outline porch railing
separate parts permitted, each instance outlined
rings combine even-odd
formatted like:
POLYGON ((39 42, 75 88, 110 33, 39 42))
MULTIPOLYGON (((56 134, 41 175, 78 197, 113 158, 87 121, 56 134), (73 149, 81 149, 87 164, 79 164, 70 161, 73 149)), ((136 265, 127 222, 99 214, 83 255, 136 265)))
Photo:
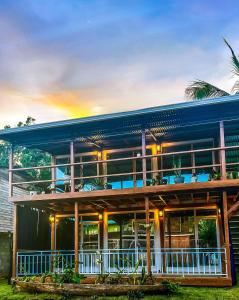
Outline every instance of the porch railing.
POLYGON ((168 184, 174 184, 174 172, 182 171, 185 178, 185 183, 190 181, 190 174, 197 173, 199 182, 208 181, 213 170, 217 170, 222 174, 224 168, 228 173, 228 179, 239 178, 237 170, 239 163, 237 157, 234 162, 226 161, 224 166, 218 158, 222 152, 239 151, 239 145, 234 146, 219 147, 181 151, 166 153, 162 153, 151 155, 142 155, 131 157, 117 158, 104 160, 100 159, 91 161, 55 164, 46 166, 39 166, 20 168, 14 168, 9 170, 10 174, 17 174, 22 172, 26 172, 31 180, 23 181, 18 180, 11 183, 12 187, 30 185, 35 193, 59 193, 64 192, 72 187, 74 191, 88 191, 96 189, 92 181, 97 180, 110 183, 106 188, 121 189, 127 187, 141 187, 147 184, 152 185, 152 179, 159 173, 162 178, 166 179, 168 184), (146 170, 143 170, 143 163, 149 163, 154 159, 171 158, 173 163, 173 157, 178 157, 183 156, 189 159, 193 155, 207 155, 208 159, 208 165, 201 162, 179 167, 171 167, 167 168, 163 167, 159 169, 157 167, 153 169, 146 166, 146 170), (107 172, 104 174, 97 174, 89 176, 84 176, 83 168, 86 169, 91 166, 95 168, 100 164, 104 165, 106 170, 108 170, 108 166, 120 163, 125 163, 132 164, 132 172, 114 173, 107 172), (57 176, 56 171, 62 168, 67 169, 70 175, 57 176), (38 179, 31 174, 32 171, 39 173, 38 179), (133 168, 133 164, 137 164, 137 161, 142 167, 133 168), (39 176, 42 170, 46 173, 43 177, 39 176), (77 170, 81 175, 76 177, 77 170), (143 181, 144 176, 148 182, 143 181), (47 178, 44 176, 48 173, 47 178))
MULTIPOLYGON (((205 249, 201 248, 179 249, 161 249, 151 250, 151 268, 153 274, 172 276, 227 276, 227 271, 226 248, 205 249)), ((79 272, 82 274, 94 275, 102 273, 119 273, 127 275, 133 273, 141 274, 143 268, 147 269, 147 254, 145 249, 111 249, 109 250, 87 250, 79 251, 79 272)), ((32 275, 37 275, 50 272, 62 273, 65 267, 74 267, 74 251, 64 251, 25 251, 17 253, 17 276, 32 275)))

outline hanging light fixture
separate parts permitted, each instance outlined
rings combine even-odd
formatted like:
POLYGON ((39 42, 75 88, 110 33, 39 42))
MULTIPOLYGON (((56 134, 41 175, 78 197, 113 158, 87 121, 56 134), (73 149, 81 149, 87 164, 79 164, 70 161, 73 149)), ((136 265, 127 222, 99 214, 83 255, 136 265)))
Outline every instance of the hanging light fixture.
POLYGON ((50 215, 49 218, 50 225, 51 223, 52 225, 55 221, 55 219, 54 215, 50 215))

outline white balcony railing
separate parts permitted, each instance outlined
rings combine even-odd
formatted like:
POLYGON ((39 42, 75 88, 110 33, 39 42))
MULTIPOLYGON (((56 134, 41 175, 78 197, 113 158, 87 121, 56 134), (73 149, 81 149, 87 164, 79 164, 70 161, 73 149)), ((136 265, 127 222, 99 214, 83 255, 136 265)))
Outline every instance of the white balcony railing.
MULTIPOLYGON (((153 274, 172 276, 219 276, 226 277, 227 273, 226 248, 205 249, 201 248, 182 249, 160 249, 151 251, 151 268, 153 274)), ((120 273, 126 275, 132 273, 140 274, 143 268, 147 269, 147 254, 145 249, 111 249, 109 250, 85 250, 79 251, 79 272, 82 274, 94 275, 102 273, 120 273)), ((53 272, 62 273, 65 267, 74 267, 74 251, 62 251, 26 251, 17 253, 17 276, 30 275, 37 275, 49 272, 53 272)))

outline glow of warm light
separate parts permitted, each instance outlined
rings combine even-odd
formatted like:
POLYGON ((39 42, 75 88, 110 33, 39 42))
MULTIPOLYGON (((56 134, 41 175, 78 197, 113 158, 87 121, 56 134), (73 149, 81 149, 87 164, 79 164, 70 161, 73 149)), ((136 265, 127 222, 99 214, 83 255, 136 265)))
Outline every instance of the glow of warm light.
POLYGON ((103 219, 103 216, 100 212, 98 216, 100 221, 103 219))
POLYGON ((161 146, 159 145, 157 145, 156 150, 157 148, 157 153, 160 153, 161 151, 161 146))
POLYGON ((100 161, 102 157, 102 153, 101 152, 97 152, 98 161, 99 159, 100 161))
POLYGON ((163 211, 161 210, 159 210, 159 217, 163 217, 163 211))
POLYGON ((49 221, 52 225, 55 221, 55 217, 52 215, 50 215, 49 217, 49 221))

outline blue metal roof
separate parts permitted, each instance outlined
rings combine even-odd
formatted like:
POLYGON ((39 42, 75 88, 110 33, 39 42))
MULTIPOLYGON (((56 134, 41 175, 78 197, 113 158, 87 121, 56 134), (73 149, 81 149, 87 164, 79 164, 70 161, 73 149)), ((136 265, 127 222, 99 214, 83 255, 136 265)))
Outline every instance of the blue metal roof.
POLYGON ((26 145, 30 145, 45 144, 58 141, 65 141, 76 138, 83 142, 88 138, 99 140, 118 135, 136 134, 141 132, 143 128, 152 130, 160 137, 170 131, 180 128, 185 128, 194 125, 202 125, 208 123, 214 123, 223 120, 229 120, 238 119, 239 115, 239 95, 235 95, 187 102, 182 102, 175 104, 154 107, 125 112, 114 113, 82 118, 61 121, 7 129, 0 131, 0 139, 6 140, 15 144, 26 145))

